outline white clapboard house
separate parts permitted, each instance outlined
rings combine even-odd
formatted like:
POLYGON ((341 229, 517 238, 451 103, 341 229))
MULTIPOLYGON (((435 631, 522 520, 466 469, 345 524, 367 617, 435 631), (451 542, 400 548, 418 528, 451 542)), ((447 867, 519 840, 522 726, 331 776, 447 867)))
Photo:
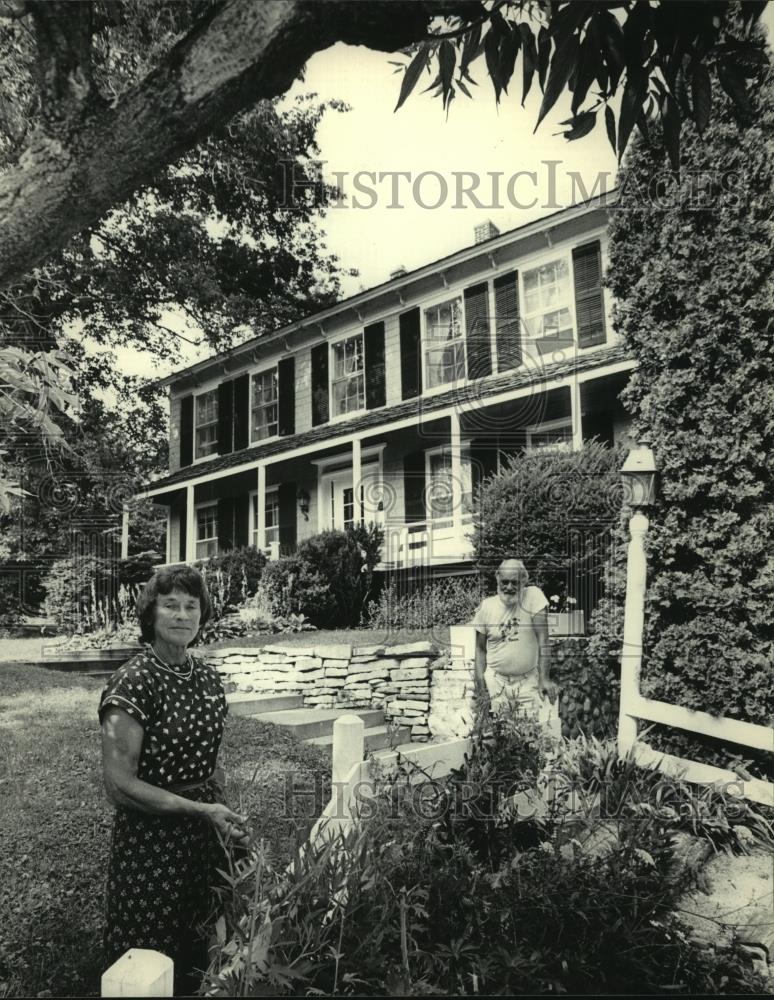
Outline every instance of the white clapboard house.
POLYGON ((577 448, 592 435, 612 443, 627 434, 628 419, 617 398, 635 363, 615 337, 610 320, 611 300, 603 285, 610 195, 597 197, 502 234, 490 223, 476 227, 474 243, 409 273, 400 267, 386 282, 275 331, 175 373, 165 380, 170 400, 170 462, 168 474, 150 483, 142 493, 168 510, 167 563, 198 560, 235 546, 256 545, 271 557, 292 552, 301 540, 321 530, 375 521, 386 529, 381 568, 438 567, 438 572, 461 572, 471 563, 471 508, 476 482, 509 456, 540 447, 577 448))

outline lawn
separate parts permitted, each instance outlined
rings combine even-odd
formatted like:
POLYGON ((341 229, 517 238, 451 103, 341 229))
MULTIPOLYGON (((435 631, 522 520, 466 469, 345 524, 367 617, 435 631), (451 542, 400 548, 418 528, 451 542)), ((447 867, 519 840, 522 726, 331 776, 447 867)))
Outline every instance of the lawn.
MULTIPOLYGON (((54 673, 42 668, 4 663, 0 665, 0 854, 0 996, 34 996, 48 990, 53 995, 99 995, 103 881, 109 845, 111 811, 102 791, 99 763, 99 730, 96 709, 103 681, 54 673)), ((256 835, 266 838, 278 863, 286 861, 297 838, 302 836, 329 797, 330 760, 323 752, 249 718, 235 718, 228 723, 221 759, 229 775, 229 793, 232 803, 249 812, 256 835)))

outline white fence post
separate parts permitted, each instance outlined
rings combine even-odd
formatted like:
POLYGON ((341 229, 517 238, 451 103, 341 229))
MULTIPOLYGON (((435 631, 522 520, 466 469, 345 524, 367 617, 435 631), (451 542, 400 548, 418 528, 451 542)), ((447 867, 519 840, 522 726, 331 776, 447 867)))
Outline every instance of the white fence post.
POLYGON ((172 959, 155 950, 145 949, 130 949, 101 976, 101 997, 172 997, 174 992, 174 964, 172 959))
POLYGON ((347 714, 336 719, 333 726, 332 771, 332 780, 334 787, 346 781, 353 767, 364 760, 364 721, 356 714, 347 714))
POLYGON ((637 727, 636 708, 640 693, 640 676, 642 660, 644 620, 644 607, 647 569, 644 542, 649 525, 647 517, 638 510, 629 521, 630 539, 627 556, 627 573, 623 644, 621 663, 621 683, 618 732, 618 749, 620 755, 625 755, 637 740, 637 727))

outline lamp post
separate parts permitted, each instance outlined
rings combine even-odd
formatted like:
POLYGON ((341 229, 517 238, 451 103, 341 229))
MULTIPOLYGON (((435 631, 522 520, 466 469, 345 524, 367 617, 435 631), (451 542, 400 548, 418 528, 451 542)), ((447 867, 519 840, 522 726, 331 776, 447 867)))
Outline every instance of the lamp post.
POLYGON ((618 734, 619 755, 625 755, 637 741, 637 710, 640 697, 640 678, 642 659, 645 593, 647 568, 644 544, 649 525, 645 510, 655 502, 656 490, 656 467, 653 454, 646 441, 640 441, 629 453, 621 470, 625 501, 635 509, 629 523, 630 539, 627 554, 627 569, 623 645, 621 660, 621 681, 618 734))

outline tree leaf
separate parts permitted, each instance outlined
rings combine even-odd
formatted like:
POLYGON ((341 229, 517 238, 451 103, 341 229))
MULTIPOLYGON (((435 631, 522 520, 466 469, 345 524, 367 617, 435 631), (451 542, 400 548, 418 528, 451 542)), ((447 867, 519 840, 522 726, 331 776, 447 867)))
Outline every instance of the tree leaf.
POLYGON ((615 92, 625 65, 623 33, 620 24, 608 10, 600 12, 599 17, 601 43, 606 55, 607 68, 609 73, 611 94, 615 92))
MULTIPOLYGON (((531 28, 525 23, 520 23, 519 27, 522 43, 522 77, 523 81, 521 106, 523 106, 531 87, 534 74, 538 61, 535 38, 531 28)), ((546 32, 546 36, 550 50, 550 38, 546 32)), ((541 27, 541 31, 546 30, 541 27)))
POLYGON ((538 79, 541 92, 544 92, 545 83, 548 69, 551 46, 551 36, 547 29, 542 25, 538 31, 537 48, 538 79))
POLYGON ((417 52, 407 68, 402 82, 398 101, 394 110, 395 112, 401 107, 413 90, 417 83, 422 71, 427 65, 429 57, 429 46, 423 45, 417 52))
POLYGON ((627 70, 627 79, 622 99, 618 125, 618 158, 620 162, 635 124, 642 113, 642 106, 647 90, 647 77, 644 72, 634 75, 630 75, 627 70))
POLYGON ((441 80, 444 107, 448 106, 451 99, 451 94, 453 90, 453 76, 456 63, 456 50, 453 44, 446 38, 441 44, 439 54, 439 73, 441 80))
POLYGON ((741 116, 746 119, 750 116, 751 108, 744 80, 735 67, 727 62, 718 63, 717 71, 719 80, 725 92, 731 99, 735 107, 741 116))
POLYGON ((705 64, 694 61, 691 65, 691 81, 693 108, 693 115, 699 134, 703 133, 710 121, 711 113, 711 82, 709 72, 705 64))
POLYGON ((593 42, 591 36, 587 34, 580 48, 577 68, 577 72, 572 101, 571 109, 574 115, 582 105, 587 95, 590 86, 595 77, 597 61, 600 55, 592 49, 593 42))
POLYGON ((561 124, 567 124, 572 126, 568 132, 563 133, 565 139, 572 141, 586 136, 594 127, 596 123, 596 110, 588 110, 572 117, 561 124))
POLYGON ((579 48, 579 43, 576 35, 572 35, 565 39, 559 48, 554 51, 550 66, 548 79, 535 128, 535 132, 542 121, 558 99, 575 67, 579 48))
POLYGON ((500 54, 500 77, 504 91, 507 93, 508 84, 513 74, 516 59, 519 49, 521 41, 521 35, 517 29, 512 28, 507 35, 501 42, 499 56, 500 54))
POLYGON ((488 72, 494 86, 496 102, 499 103, 502 86, 500 79, 500 66, 499 53, 500 39, 491 26, 484 39, 484 50, 488 72))
POLYGON ((460 62, 460 75, 463 76, 466 72, 468 67, 478 53, 481 39, 481 23, 476 23, 466 35, 460 62))
POLYGON ((604 115, 605 119, 605 123, 608 139, 614 153, 616 152, 616 128, 615 117, 613 112, 609 105, 606 105, 604 115))

